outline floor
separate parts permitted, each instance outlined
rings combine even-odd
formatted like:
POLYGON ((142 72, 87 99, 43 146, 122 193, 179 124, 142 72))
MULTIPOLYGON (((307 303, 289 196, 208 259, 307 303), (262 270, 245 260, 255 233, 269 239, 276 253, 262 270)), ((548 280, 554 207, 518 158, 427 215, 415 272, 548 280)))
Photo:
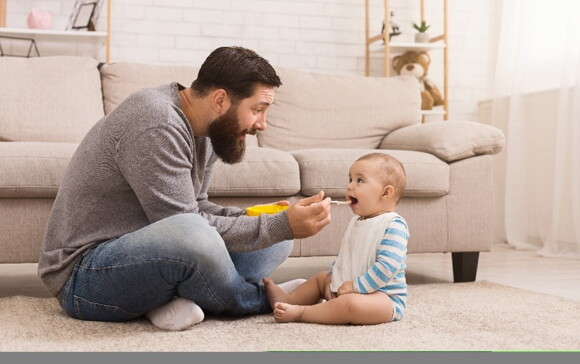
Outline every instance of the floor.
MULTIPOLYGON (((490 252, 480 254, 477 280, 484 280, 543 293, 580 300, 580 260, 574 259, 543 257, 533 251, 526 251, 516 250, 505 244, 495 244, 490 252)), ((48 293, 36 274, 36 264, 0 264, 0 297, 19 295, 38 297, 49 297, 48 293)), ((409 254, 407 261, 407 280, 409 284, 452 282, 451 254, 435 253, 428 254, 409 254)), ((272 276, 275 281, 280 282, 295 278, 305 278, 321 270, 326 270, 335 257, 289 258, 272 276)))

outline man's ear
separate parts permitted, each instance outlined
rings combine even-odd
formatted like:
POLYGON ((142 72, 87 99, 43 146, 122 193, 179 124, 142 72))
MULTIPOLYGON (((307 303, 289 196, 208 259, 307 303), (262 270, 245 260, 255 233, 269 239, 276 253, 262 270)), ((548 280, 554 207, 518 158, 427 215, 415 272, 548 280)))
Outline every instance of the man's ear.
POLYGON ((224 113, 230 108, 231 102, 228 94, 226 90, 222 89, 215 89, 211 94, 211 100, 212 108, 220 115, 224 113))
POLYGON ((395 192, 394 188, 392 185, 388 185, 383 188, 382 198, 390 199, 394 196, 395 192))

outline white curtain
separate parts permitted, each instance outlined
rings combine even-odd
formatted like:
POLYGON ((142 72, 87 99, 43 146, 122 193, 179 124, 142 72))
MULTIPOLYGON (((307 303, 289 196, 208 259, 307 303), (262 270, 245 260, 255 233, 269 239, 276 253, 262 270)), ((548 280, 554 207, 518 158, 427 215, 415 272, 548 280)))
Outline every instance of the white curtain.
POLYGON ((492 116, 494 125, 505 125, 506 136, 505 163, 505 230, 507 242, 517 248, 537 250, 542 255, 580 258, 580 21, 580 0, 504 0, 499 2, 501 14, 495 75, 492 116))

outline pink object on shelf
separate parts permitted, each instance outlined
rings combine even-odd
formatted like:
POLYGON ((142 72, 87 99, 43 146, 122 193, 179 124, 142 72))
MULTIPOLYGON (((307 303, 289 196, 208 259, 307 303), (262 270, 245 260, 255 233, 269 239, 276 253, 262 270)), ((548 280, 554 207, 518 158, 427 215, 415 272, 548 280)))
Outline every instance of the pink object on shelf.
POLYGON ((27 20, 27 24, 29 28, 34 29, 47 29, 51 28, 52 24, 52 12, 47 10, 40 10, 32 9, 28 16, 27 20))

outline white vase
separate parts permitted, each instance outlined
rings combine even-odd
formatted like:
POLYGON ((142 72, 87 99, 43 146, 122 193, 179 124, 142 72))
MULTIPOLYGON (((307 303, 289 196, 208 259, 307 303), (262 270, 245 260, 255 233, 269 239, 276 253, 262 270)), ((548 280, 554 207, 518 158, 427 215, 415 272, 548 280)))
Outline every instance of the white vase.
POLYGON ((424 32, 415 34, 415 42, 418 43, 429 43, 430 37, 428 33, 424 32))

